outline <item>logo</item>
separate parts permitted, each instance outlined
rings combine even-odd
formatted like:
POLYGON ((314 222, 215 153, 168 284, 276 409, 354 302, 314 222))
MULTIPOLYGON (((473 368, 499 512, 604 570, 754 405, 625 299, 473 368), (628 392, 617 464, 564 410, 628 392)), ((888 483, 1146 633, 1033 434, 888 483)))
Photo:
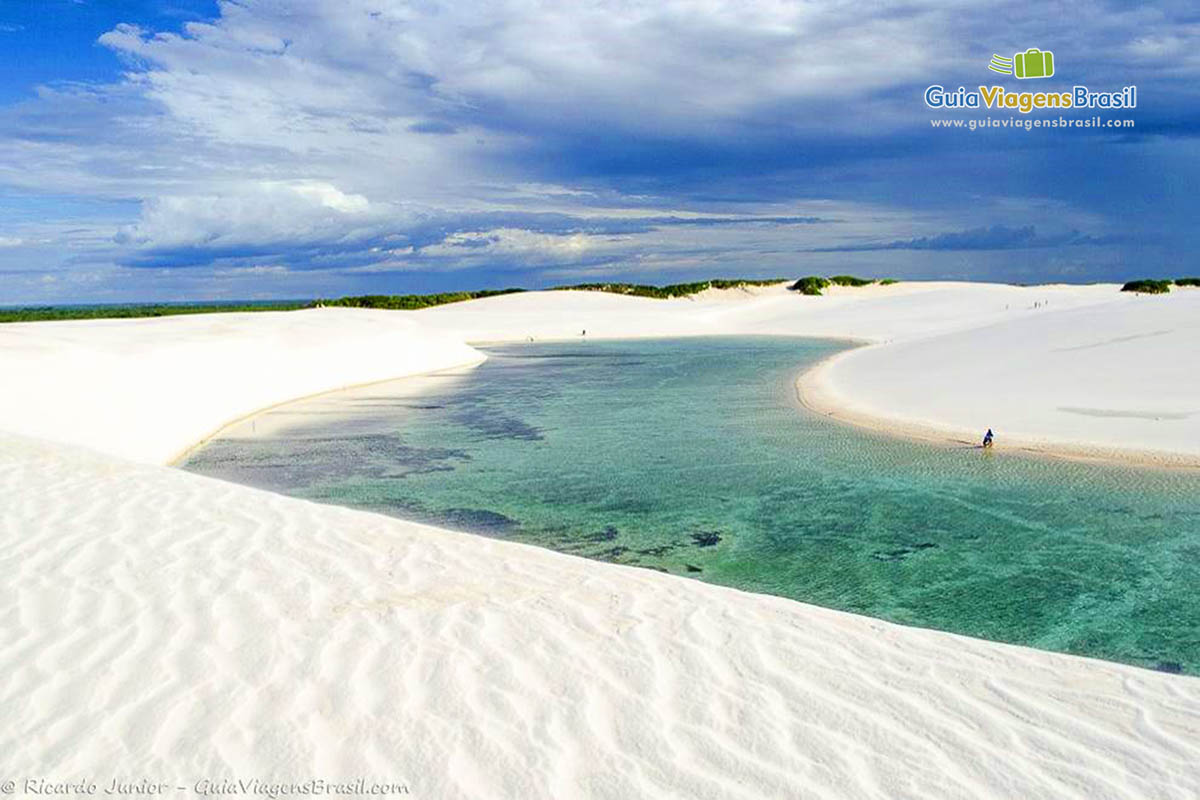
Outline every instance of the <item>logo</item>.
POLYGON ((1047 78, 1054 75, 1054 57, 1052 51, 1043 51, 1036 48, 1031 48, 1023 53, 1017 53, 1011 58, 993 54, 987 68, 1001 74, 1012 75, 1019 79, 1047 78))
MULTIPOLYGON (((951 90, 940 84, 927 86, 924 96, 926 106, 932 109, 974 109, 1009 110, 1024 115, 1034 113, 1072 109, 1132 109, 1137 107, 1137 86, 1129 85, 1114 91, 1095 91, 1084 85, 1034 91, 1010 91, 999 85, 981 85, 973 90, 961 85, 951 90)), ((1049 78, 1055 76, 1055 60, 1053 52, 1031 48, 1026 51, 1014 54, 1012 58, 993 54, 987 68, 991 71, 1021 79, 1049 78)))

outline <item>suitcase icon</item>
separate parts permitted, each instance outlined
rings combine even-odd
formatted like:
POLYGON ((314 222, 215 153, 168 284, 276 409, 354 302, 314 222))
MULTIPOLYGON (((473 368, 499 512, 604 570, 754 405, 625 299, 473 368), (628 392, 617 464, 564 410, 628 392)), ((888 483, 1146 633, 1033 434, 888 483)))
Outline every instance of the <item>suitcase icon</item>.
POLYGON ((1024 53, 1018 53, 1014 55, 1015 76, 1019 79, 1044 78, 1053 76, 1054 72, 1053 52, 1049 51, 1041 51, 1036 48, 1030 48, 1024 53))

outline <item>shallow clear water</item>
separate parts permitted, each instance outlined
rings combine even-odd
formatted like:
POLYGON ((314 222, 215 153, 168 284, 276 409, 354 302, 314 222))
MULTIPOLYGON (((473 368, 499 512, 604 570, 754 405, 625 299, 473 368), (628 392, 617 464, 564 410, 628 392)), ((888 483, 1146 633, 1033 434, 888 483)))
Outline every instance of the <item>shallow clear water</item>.
POLYGON ((1200 675, 1200 476, 1193 473, 1129 469, 897 441, 846 428, 796 407, 792 381, 806 367, 842 347, 831 342, 768 338, 707 339, 539 344, 486 348, 491 360, 473 370, 405 380, 292 404, 235 428, 194 454, 183 467, 191 471, 325 502, 360 507, 610 561, 647 567, 905 623, 1200 675))

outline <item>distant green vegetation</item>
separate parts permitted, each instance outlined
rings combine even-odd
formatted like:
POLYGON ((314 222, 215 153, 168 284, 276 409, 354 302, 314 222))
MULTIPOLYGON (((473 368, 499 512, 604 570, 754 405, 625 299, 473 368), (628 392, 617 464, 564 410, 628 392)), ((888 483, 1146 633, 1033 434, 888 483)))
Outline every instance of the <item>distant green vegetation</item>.
POLYGON ((1172 284, 1181 287, 1200 287, 1200 277, 1183 277, 1172 280, 1159 280, 1147 279, 1131 281, 1124 284, 1121 291, 1155 294, 1168 293, 1172 284))
POLYGON ((831 285, 830 280, 819 276, 807 276, 799 279, 788 288, 793 291, 797 291, 805 295, 809 295, 818 296, 822 294, 822 290, 831 285))
POLYGON ((729 289, 753 286, 766 286, 786 282, 782 277, 774 279, 716 279, 698 282, 658 286, 623 283, 591 283, 554 287, 555 290, 597 291, 625 295, 663 299, 693 295, 708 289, 729 289))
POLYGON ((294 310, 311 306, 310 301, 268 301, 248 303, 151 304, 44 306, 0 309, 0 323, 66 320, 155 317, 196 314, 294 310))
MULTIPOLYGON (((526 291, 518 287, 496 290, 467 291, 426 294, 349 296, 333 299, 215 303, 143 304, 57 306, 46 306, 0 309, 0 323, 84 319, 153 317, 190 314, 296 310, 325 306, 402 310, 416 310, 441 305, 526 291)), ((558 290, 600 291, 633 296, 665 299, 693 295, 708 289, 729 289, 772 285, 787 282, 782 278, 768 279, 714 279, 705 281, 659 286, 622 283, 592 283, 554 287, 558 290)), ((874 282, 842 274, 829 279, 817 276, 802 278, 790 286, 792 290, 819 295, 822 289, 834 283, 847 286, 863 286, 874 282)))
POLYGON ((286 311, 328 306, 387 309, 394 310, 413 310, 468 300, 523 291, 515 288, 511 289, 417 295, 372 295, 313 300, 230 303, 87 305, 73 306, 47 306, 0 309, 0 323, 64 320, 155 317, 188 314, 219 313, 258 311, 286 311))
POLYGON ((526 290, 518 288, 456 292, 419 295, 415 294, 405 295, 376 295, 350 296, 332 300, 317 300, 309 306, 328 306, 399 310, 416 310, 441 305, 495 296, 518 293, 526 290))
POLYGON ((850 275, 836 275, 829 278, 831 283, 842 286, 860 287, 873 284, 876 281, 869 279, 864 279, 850 275))
POLYGON ((815 296, 823 294, 823 290, 833 285, 852 287, 860 287, 872 285, 878 282, 882 285, 890 285, 898 282, 894 279, 886 279, 882 281, 877 281, 873 279, 866 279, 851 275, 836 275, 828 278, 817 276, 807 276, 799 279, 789 287, 792 291, 796 291, 802 294, 815 296))
POLYGON ((1171 281, 1167 280, 1160 280, 1142 279, 1128 282, 1124 284, 1121 290, 1123 292, 1131 292, 1155 294, 1167 293, 1170 291, 1171 281))

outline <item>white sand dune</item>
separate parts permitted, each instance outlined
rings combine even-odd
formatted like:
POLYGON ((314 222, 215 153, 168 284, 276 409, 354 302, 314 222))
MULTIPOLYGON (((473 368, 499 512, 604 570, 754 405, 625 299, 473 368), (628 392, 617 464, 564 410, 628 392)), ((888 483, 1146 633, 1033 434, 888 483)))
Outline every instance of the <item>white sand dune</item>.
POLYGON ((922 282, 857 288, 832 287, 821 297, 798 296, 781 285, 754 292, 705 292, 703 297, 660 300, 580 291, 536 292, 502 296, 433 308, 414 315, 425 327, 461 337, 468 342, 488 342, 576 338, 586 329, 588 337, 626 338, 680 335, 762 334, 812 336, 882 341, 976 328, 1004 320, 1029 317, 1036 313, 1027 307, 1038 299, 1048 299, 1057 310, 1107 303, 1118 293, 1113 285, 1023 288, 997 284, 922 282))
MULTIPOLYGON (((1194 297, 1126 298, 1111 287, 1019 288, 962 284, 901 284, 800 299, 779 289, 665 302, 582 293, 537 293, 496 298, 412 314, 327 309, 290 313, 1 326, 0 461, 0 669, 0 780, 148 778, 188 786, 202 779, 402 781, 419 797, 1191 798, 1200 795, 1200 680, 913 629, 795 603, 258 492, 160 466, 178 452, 227 421, 293 397, 477 361, 482 356, 463 342, 555 337, 761 333, 838 336, 881 343, 836 360, 819 375, 830 396, 846 394, 879 416, 936 417, 925 387, 956 392, 964 407, 996 415, 988 396, 1059 380, 1002 408, 1027 411, 1026 433, 1061 412, 1083 444, 1154 450, 1164 442, 1149 411, 1183 413, 1198 388, 1189 364, 1194 297), (1045 370, 1075 369, 1076 360, 1134 377, 1094 382, 1086 399, 1045 370), (979 360, 1004 363, 1004 386, 954 378, 979 360), (1096 440, 1115 418, 1120 433, 1096 440)), ((965 412, 945 425, 1007 427, 965 412)))
POLYGON ((1200 340, 1200 291, 1178 291, 1168 296, 1114 295, 1102 303, 1072 308, 1049 307, 1017 318, 998 321, 967 331, 919 337, 844 353, 800 381, 809 405, 845 419, 898 432, 978 442, 982 431, 992 426, 1003 446, 1054 453, 1173 465, 1200 466, 1200 371, 1189 366, 1200 340))
POLYGON ((145 776, 187 786, 205 777, 401 781, 418 797, 946 798, 1185 798, 1200 794, 1200 681, 919 630, 682 579, 290 499, 154 466, 133 464, 59 445, 5 436, 0 439, 5 680, 0 698, 0 776, 145 776))
POLYGON ((302 312, 262 312, 192 315, 157 318, 72 321, 0 325, 0 362, 8 389, 0 395, 0 428, 59 441, 84 445, 116 455, 154 463, 165 463, 232 420, 273 405, 320 392, 482 361, 484 356, 458 339, 426 330, 404 315, 379 311, 329 308, 302 312))

